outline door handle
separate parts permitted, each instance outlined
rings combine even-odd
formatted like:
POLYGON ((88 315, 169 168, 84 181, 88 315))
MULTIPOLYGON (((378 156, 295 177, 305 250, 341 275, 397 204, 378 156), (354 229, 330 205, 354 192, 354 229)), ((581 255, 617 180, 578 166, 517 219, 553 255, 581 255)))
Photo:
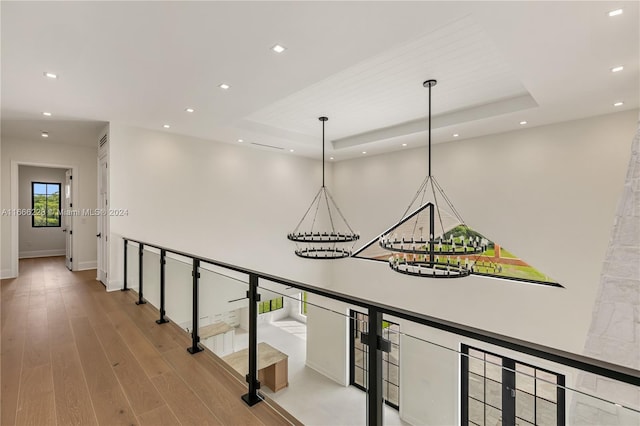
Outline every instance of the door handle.
POLYGON ((98 238, 101 238, 101 233, 99 233, 95 236, 98 238))
POLYGON ((66 234, 67 230, 66 228, 61 230, 63 231, 61 232, 65 232, 66 234))

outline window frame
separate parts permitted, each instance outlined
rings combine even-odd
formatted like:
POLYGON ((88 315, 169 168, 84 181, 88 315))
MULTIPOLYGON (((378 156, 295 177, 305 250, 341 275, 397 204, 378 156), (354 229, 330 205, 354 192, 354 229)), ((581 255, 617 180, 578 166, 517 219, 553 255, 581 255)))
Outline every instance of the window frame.
MULTIPOLYGON (((538 413, 536 405, 538 398, 545 400, 537 394, 538 386, 537 371, 556 376, 556 426, 566 426, 566 416, 565 375, 537 366, 501 355, 476 347, 461 343, 460 358, 460 395, 461 399, 460 410, 461 425, 474 425, 478 424, 469 420, 469 398, 477 401, 485 407, 485 416, 487 406, 498 409, 485 401, 481 401, 469 394, 469 379, 470 375, 469 360, 469 351, 473 350, 490 356, 501 360, 502 379, 500 383, 502 390, 501 406, 499 410, 502 414, 504 424, 512 424, 519 420, 534 425, 538 424, 538 413), (534 394, 523 391, 533 397, 534 403, 533 412, 534 418, 533 423, 518 416, 516 406, 516 399, 506 394, 508 390, 522 391, 517 387, 516 378, 518 374, 516 364, 533 369, 535 373, 534 380, 534 394)), ((484 378, 492 381, 485 373, 484 378)), ((483 361, 486 367, 487 361, 483 361)))
POLYGON ((31 207, 32 211, 31 218, 31 228, 58 228, 62 226, 62 217, 59 213, 57 219, 57 224, 53 225, 49 225, 48 218, 49 217, 48 213, 50 210, 48 203, 48 197, 51 195, 47 192, 45 195, 45 216, 44 214, 45 221, 45 225, 37 225, 35 222, 36 217, 35 212, 35 185, 45 185, 48 189, 48 185, 57 185, 59 197, 58 198, 58 204, 56 210, 58 212, 60 212, 62 207, 62 184, 59 182, 47 182, 31 181, 31 207))
POLYGON ((258 302, 258 314, 262 314, 271 312, 279 310, 284 308, 284 300, 283 296, 275 298, 264 301, 258 302), (278 308, 278 300, 280 305, 278 308), (267 308, 268 303, 268 310, 267 308))

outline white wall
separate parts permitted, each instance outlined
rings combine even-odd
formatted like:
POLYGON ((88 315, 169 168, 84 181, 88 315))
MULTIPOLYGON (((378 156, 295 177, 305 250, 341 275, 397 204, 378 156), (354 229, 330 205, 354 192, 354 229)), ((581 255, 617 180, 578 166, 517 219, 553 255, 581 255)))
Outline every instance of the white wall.
MULTIPOLYGON (((36 228, 32 227, 32 216, 20 216, 19 221, 19 258, 49 256, 61 256, 65 254, 65 233, 62 232, 63 226, 59 227, 42 227, 36 228)), ((19 166, 19 209, 32 209, 32 182, 37 182, 56 183, 60 184, 61 191, 60 198, 62 203, 64 199, 65 169, 24 166, 19 166)))
MULTIPOLYGON (((334 262, 332 283, 334 288, 415 311, 567 350, 578 352, 582 351, 617 201, 622 189, 637 112, 631 111, 621 113, 433 146, 433 171, 447 194, 469 225, 560 282, 564 289, 473 276, 456 280, 419 279, 392 272, 386 263, 352 259, 348 262, 334 262)), ((344 161, 334 165, 334 181, 340 182, 336 195, 345 215, 362 231, 362 245, 399 220, 426 173, 426 149, 420 148, 363 159, 344 161)))
POLYGON ((121 288, 122 282, 122 235, 242 266, 319 285, 324 284, 328 263, 301 259, 294 255, 294 245, 285 238, 299 221, 321 184, 321 162, 280 153, 128 127, 117 123, 110 123, 110 180, 111 208, 128 209, 128 216, 110 218, 111 252, 109 289, 121 288))
POLYGON ((307 354, 306 365, 344 386, 348 386, 349 376, 348 354, 349 350, 349 312, 348 305, 316 295, 308 293, 307 332, 307 354))
MULTIPOLYGON (((1 192, 0 205, 2 209, 11 209, 11 174, 12 164, 18 164, 43 165, 67 168, 71 167, 77 170, 73 182, 78 186, 77 191, 78 195, 74 201, 74 209, 96 209, 96 189, 97 185, 96 174, 96 164, 97 148, 86 146, 47 143, 46 141, 27 141, 9 140, 5 138, 2 142, 2 151, 0 172, 1 192)), ((95 236, 96 220, 94 216, 74 217, 74 268, 83 269, 95 268, 96 262, 96 240, 95 236)), ((13 239, 12 235, 13 221, 11 216, 1 216, 2 239, 0 243, 2 256, 0 261, 2 277, 7 278, 17 275, 16 265, 12 265, 11 254, 13 239)), ((16 255, 18 250, 18 237, 15 241, 16 255)), ((18 231, 18 224, 15 220, 15 231, 18 231)))
MULTIPOLYGON (((468 224, 560 282, 564 289, 473 276, 456 280, 437 280, 408 277, 392 272, 386 263, 354 259, 347 263, 334 263, 332 283, 334 289, 455 322, 578 353, 582 352, 617 203, 622 190, 629 157, 629 145, 636 128, 637 110, 621 113, 433 146, 433 172, 468 224)), ((420 148, 373 157, 340 162, 334 165, 334 180, 340 183, 335 195, 345 214, 362 232, 362 245, 399 220, 426 173, 426 149, 420 148)), ((414 423, 447 423, 457 412, 458 380, 450 376, 460 367, 454 353, 411 339, 412 353, 401 350, 403 374, 401 410, 404 418, 414 423), (433 383, 440 371, 446 371, 448 379, 433 383), (415 347, 423 348, 416 358, 415 347)), ((400 322, 403 331, 456 350, 463 339, 400 322)), ((533 364, 569 375, 574 374, 558 366, 550 366, 539 360, 528 360, 533 364)), ((493 352, 508 355, 508 351, 494 348, 493 352)), ((528 359, 517 354, 511 354, 514 359, 528 359)), ((567 384, 576 385, 570 376, 567 384)))

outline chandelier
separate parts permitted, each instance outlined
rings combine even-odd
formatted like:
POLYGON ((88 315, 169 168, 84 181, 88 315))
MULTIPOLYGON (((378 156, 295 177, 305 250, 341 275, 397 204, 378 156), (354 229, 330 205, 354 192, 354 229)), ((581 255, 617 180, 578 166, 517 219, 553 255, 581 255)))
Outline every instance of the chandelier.
POLYGON ((359 238, 358 234, 354 232, 344 217, 325 185, 325 124, 328 119, 327 117, 318 117, 322 124, 322 185, 306 212, 294 230, 287 235, 288 239, 296 243, 295 254, 300 257, 312 259, 337 259, 349 257, 352 253, 353 246, 359 238), (346 243, 352 243, 350 247, 346 243))
POLYGON ((431 172, 431 89, 438 83, 433 78, 424 82, 423 86, 428 88, 429 109, 428 120, 428 174, 403 215, 401 220, 380 236, 378 242, 380 247, 393 253, 388 259, 390 268, 398 273, 429 278, 456 278, 468 276, 474 271, 474 265, 479 255, 487 249, 488 241, 470 229, 465 223, 431 172))

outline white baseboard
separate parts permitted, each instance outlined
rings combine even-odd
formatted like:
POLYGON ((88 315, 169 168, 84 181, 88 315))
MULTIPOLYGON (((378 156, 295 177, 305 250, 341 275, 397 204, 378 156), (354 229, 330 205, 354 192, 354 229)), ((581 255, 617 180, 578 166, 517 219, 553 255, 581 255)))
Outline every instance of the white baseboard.
POLYGON ((318 365, 311 361, 307 360, 306 362, 306 366, 329 378, 337 383, 342 386, 347 386, 344 382, 344 378, 340 378, 336 377, 331 373, 327 371, 322 367, 318 366, 318 365))
POLYGON ((65 249, 56 249, 52 250, 45 250, 29 251, 19 252, 19 259, 28 258, 51 257, 54 256, 63 256, 67 253, 65 249))
POLYGON ((17 277, 13 274, 11 269, 4 269, 0 270, 0 279, 7 279, 13 278, 17 277))
POLYGON ((78 265, 77 271, 82 271, 86 270, 97 269, 97 261, 90 261, 86 262, 79 262, 78 265))

